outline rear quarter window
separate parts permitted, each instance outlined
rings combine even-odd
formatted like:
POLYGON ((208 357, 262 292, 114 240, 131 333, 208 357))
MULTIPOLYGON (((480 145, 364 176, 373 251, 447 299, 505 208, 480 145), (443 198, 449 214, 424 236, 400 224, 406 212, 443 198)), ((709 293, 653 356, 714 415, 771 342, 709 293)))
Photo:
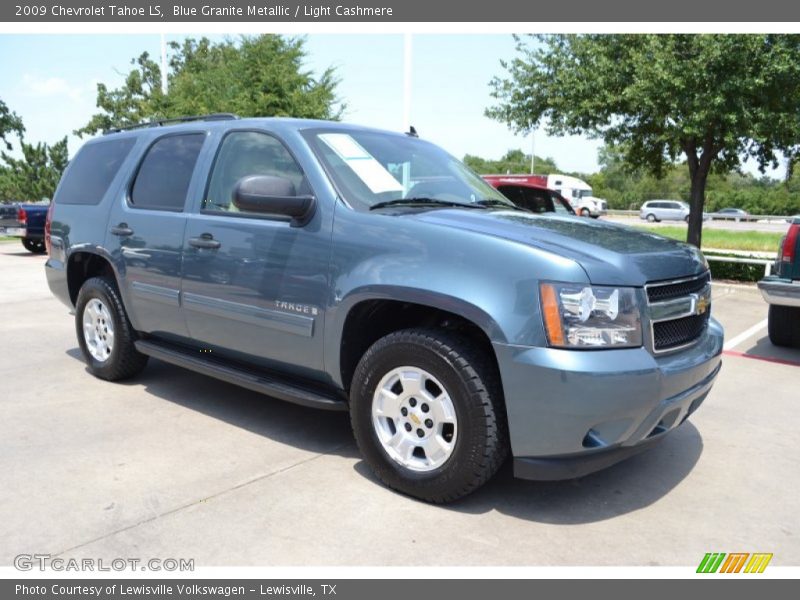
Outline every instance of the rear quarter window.
POLYGON ((179 211, 183 210, 194 169, 206 136, 202 133, 191 133, 165 136, 154 142, 150 147, 141 163, 130 193, 130 203, 135 208, 179 211))
POLYGON ((124 161, 127 157, 136 141, 133 137, 91 143, 84 146, 71 161, 68 167, 55 196, 55 203, 62 204, 95 205, 100 203, 124 161))

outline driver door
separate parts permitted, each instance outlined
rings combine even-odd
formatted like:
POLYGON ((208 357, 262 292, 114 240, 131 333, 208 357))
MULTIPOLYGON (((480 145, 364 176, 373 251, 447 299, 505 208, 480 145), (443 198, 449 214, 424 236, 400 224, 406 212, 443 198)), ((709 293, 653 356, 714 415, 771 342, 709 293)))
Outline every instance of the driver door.
POLYGON ((250 175, 271 175, 289 180, 297 195, 311 194, 311 189, 300 166, 279 139, 267 132, 238 130, 227 133, 222 139, 209 175, 204 196, 197 212, 189 215, 184 242, 183 305, 189 332, 198 345, 216 354, 262 367, 293 371, 302 376, 311 376, 322 371, 322 340, 330 235, 321 230, 319 210, 304 227, 292 227, 285 218, 240 211, 232 202, 232 190, 241 178, 250 175))

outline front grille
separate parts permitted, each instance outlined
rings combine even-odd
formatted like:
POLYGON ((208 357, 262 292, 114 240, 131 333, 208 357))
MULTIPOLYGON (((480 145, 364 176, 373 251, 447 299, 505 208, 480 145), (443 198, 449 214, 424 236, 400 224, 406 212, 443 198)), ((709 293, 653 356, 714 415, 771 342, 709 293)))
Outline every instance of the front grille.
POLYGON ((663 351, 683 346, 697 339, 704 331, 707 325, 709 317, 709 311, 699 315, 694 315, 673 320, 654 323, 653 326, 654 348, 658 351, 663 351))
POLYGON ((648 299, 650 303, 664 301, 682 297, 702 291, 710 280, 709 272, 695 278, 681 281, 676 283, 658 284, 650 284, 647 288, 648 299))

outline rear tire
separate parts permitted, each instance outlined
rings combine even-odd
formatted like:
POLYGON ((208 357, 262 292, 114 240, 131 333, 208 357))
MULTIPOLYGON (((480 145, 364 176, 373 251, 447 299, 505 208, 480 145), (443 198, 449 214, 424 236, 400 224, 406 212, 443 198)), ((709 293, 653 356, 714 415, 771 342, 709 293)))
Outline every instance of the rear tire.
POLYGON ((111 381, 126 379, 138 374, 147 364, 148 357, 138 352, 134 345, 136 335, 127 316, 118 291, 113 281, 103 277, 95 277, 87 280, 81 287, 76 304, 76 330, 80 348, 91 373, 99 378, 111 381))
POLYGON ((684 221, 688 224, 690 220, 690 216, 688 214, 684 219, 684 221))
POLYGON ((354 374, 351 392, 351 422, 356 440, 365 460, 380 480, 393 489, 428 502, 439 503, 454 501, 476 490, 495 474, 508 454, 507 427, 499 378, 494 363, 465 338, 449 332, 427 329, 409 329, 392 333, 377 341, 362 357, 354 374))
POLYGON ((768 332, 770 340, 775 346, 791 347, 800 348, 800 307, 791 307, 775 305, 770 305, 768 316, 768 332))
POLYGON ((43 240, 38 240, 27 238, 22 238, 21 241, 26 250, 32 253, 39 254, 46 252, 46 248, 43 240))

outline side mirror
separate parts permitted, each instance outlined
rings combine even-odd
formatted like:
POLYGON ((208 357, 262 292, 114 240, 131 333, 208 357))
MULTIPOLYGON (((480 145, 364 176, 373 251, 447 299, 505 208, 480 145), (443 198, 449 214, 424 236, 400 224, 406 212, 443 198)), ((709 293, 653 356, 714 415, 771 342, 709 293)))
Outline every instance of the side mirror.
POLYGON ((291 218, 291 226, 295 227, 304 226, 314 214, 316 203, 315 197, 309 195, 298 196, 293 183, 289 180, 281 177, 261 175, 252 175, 244 177, 238 181, 233 190, 233 204, 241 211, 262 213, 285 216, 291 218))

